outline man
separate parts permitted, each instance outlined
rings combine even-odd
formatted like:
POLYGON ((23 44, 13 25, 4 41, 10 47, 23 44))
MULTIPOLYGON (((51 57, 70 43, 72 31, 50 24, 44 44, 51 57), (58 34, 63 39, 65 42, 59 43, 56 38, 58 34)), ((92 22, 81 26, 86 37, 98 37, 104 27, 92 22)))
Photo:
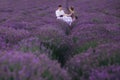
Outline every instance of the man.
POLYGON ((59 5, 58 8, 55 13, 56 13, 57 20, 58 19, 63 19, 63 17, 65 14, 64 10, 62 10, 62 5, 59 5))

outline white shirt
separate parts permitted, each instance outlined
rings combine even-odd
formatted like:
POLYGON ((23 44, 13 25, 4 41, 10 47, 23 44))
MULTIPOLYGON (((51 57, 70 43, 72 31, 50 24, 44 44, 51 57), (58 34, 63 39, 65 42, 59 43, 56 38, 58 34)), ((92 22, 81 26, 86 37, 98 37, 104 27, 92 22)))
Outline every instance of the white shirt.
POLYGON ((61 17, 60 16, 65 14, 64 10, 58 10, 60 9, 56 10, 55 14, 56 14, 57 19, 61 19, 61 17))

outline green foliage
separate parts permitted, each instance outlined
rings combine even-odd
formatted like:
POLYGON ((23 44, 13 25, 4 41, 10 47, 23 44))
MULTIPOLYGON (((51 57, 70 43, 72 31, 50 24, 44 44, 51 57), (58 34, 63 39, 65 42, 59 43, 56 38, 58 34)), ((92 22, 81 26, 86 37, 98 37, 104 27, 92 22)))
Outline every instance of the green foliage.
POLYGON ((92 21, 92 22, 96 23, 100 23, 101 21, 101 20, 97 18, 93 18, 92 21))
POLYGON ((109 11, 107 10, 103 10, 102 12, 107 15, 109 14, 109 11))
POLYGON ((4 22, 8 19, 3 18, 5 19, 0 20, 0 23, 4 22))
POLYGON ((49 71, 50 70, 45 70, 42 74, 43 79, 44 78, 47 78, 47 80, 53 80, 53 77, 49 71))
POLYGON ((38 46, 29 47, 25 46, 22 46, 20 50, 24 52, 35 52, 40 50, 38 46))
POLYGON ((9 70, 12 72, 14 72, 14 70, 20 70, 21 69, 21 65, 17 63, 13 63, 15 64, 10 64, 9 66, 9 70))
MULTIPOLYGON (((111 54, 111 56, 105 55, 102 55, 98 57, 98 59, 99 65, 97 66, 107 66, 112 65, 118 63, 116 64, 120 64, 120 58, 119 53, 115 53, 111 54), (102 57, 104 56, 105 58, 102 57)), ((106 53, 100 53, 103 54, 108 54, 106 53)))
POLYGON ((43 17, 47 15, 46 13, 43 13, 39 14, 41 17, 43 17))
POLYGON ((12 75, 9 80, 14 80, 14 77, 12 75))
POLYGON ((72 39, 75 44, 79 39, 77 38, 79 37, 73 37, 72 39))
MULTIPOLYGON (((68 49, 69 51, 69 46, 67 44, 63 44, 58 46, 59 45, 48 44, 50 43, 44 43, 44 45, 46 48, 51 50, 52 51, 52 55, 51 53, 50 58, 54 60, 59 60, 57 61, 61 63, 61 65, 64 65, 66 60, 68 59, 66 57, 67 53, 68 49)), ((68 57, 68 56, 67 55, 67 57, 68 57)))
POLYGON ((77 48, 75 52, 77 53, 81 53, 84 52, 90 48, 90 47, 93 48, 97 47, 98 43, 96 41, 93 41, 86 43, 83 45, 77 48))
POLYGON ((120 22, 118 25, 120 26, 120 22))
POLYGON ((5 80, 5 78, 4 77, 0 77, 0 80, 5 80))

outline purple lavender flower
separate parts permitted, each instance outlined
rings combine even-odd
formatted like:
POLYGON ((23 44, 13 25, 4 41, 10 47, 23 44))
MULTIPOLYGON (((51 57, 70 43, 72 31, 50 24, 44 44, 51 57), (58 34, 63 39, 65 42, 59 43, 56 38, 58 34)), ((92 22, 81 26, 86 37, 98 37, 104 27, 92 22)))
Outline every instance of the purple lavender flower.
POLYGON ((91 74, 89 78, 89 80, 119 80, 120 78, 119 74, 120 76, 120 66, 118 65, 111 65, 113 66, 104 67, 96 69, 93 69, 91 74))
POLYGON ((86 53, 81 53, 76 55, 67 62, 66 67, 70 73, 73 78, 74 79, 78 80, 81 79, 85 80, 88 79, 91 73, 92 68, 93 69, 100 68, 105 66, 116 65, 120 65, 120 54, 119 56, 120 50, 119 50, 120 48, 117 46, 120 46, 120 43, 116 43, 118 42, 114 43, 110 43, 101 45, 95 48, 93 48, 89 49, 86 53))
POLYGON ((41 79, 44 80, 70 80, 70 76, 68 75, 67 71, 66 71, 63 69, 61 69, 59 64, 55 61, 50 60, 47 56, 43 54, 38 57, 37 57, 33 55, 28 53, 24 54, 20 52, 12 51, 3 51, 1 52, 0 53, 0 79, 4 79, 6 80, 10 79, 19 80, 28 80, 26 79, 34 80, 32 79, 41 80, 41 79))

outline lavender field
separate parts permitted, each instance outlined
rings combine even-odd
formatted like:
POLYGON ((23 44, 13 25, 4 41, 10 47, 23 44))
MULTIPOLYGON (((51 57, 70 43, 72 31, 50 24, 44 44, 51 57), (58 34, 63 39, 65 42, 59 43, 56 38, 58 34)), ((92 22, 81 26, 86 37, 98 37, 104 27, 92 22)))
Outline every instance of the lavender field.
POLYGON ((120 0, 0 0, 0 80, 120 80, 120 0), (56 19, 55 12, 57 9, 59 4, 63 5, 63 9, 67 12, 67 7, 73 6, 77 15, 78 19, 73 22, 71 26, 64 22, 56 19))

